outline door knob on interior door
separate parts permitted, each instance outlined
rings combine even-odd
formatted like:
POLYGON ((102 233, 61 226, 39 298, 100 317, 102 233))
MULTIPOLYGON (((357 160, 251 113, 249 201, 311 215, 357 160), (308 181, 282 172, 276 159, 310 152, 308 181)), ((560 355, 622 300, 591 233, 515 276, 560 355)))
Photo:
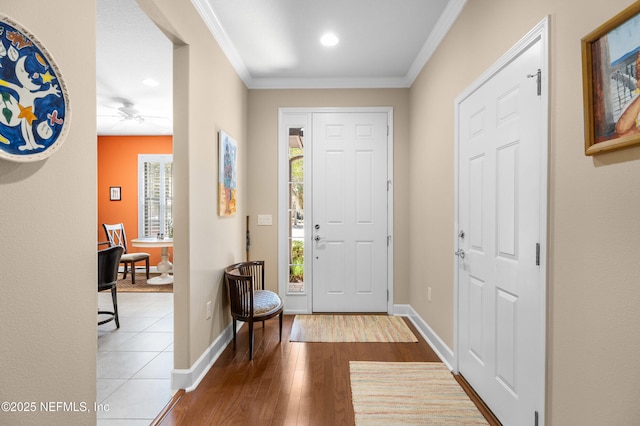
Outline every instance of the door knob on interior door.
POLYGON ((462 259, 466 258, 465 257, 465 251, 462 249, 458 249, 454 254, 462 259))

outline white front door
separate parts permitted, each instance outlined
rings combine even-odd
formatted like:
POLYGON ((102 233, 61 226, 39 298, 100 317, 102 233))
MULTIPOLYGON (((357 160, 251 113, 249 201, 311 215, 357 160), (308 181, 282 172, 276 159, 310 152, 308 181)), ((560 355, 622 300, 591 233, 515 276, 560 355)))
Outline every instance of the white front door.
POLYGON ((388 248, 387 209, 388 178, 387 173, 388 114, 383 112, 328 112, 313 114, 313 184, 312 244, 313 272, 313 312, 387 312, 387 252, 388 248))
POLYGON ((544 290, 539 251, 546 231, 541 225, 546 188, 541 188, 543 164, 546 160, 545 111, 538 87, 538 70, 542 68, 543 41, 539 39, 492 75, 458 104, 458 261, 458 369, 503 424, 515 425, 533 424, 543 404, 544 364, 544 290))

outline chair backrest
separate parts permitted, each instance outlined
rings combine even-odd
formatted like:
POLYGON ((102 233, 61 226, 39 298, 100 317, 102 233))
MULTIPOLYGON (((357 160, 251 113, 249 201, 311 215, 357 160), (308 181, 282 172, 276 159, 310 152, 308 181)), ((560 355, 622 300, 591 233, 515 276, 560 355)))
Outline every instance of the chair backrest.
POLYGON ((254 290, 264 290, 264 261, 246 261, 238 264, 238 269, 242 275, 250 275, 253 280, 253 286, 254 290))
POLYGON ((230 308, 232 316, 236 318, 248 318, 254 315, 253 296, 255 290, 264 290, 264 261, 252 261, 234 264, 225 268, 225 280, 228 289, 230 301, 230 308))
POLYGON ((120 246, 124 248, 124 253, 128 253, 127 240, 124 226, 121 222, 117 224, 103 224, 103 227, 110 246, 120 246))
POLYGON ((111 288, 117 282, 118 274, 118 268, 120 263, 120 259, 124 251, 123 247, 117 245, 98 251, 98 289, 111 288))

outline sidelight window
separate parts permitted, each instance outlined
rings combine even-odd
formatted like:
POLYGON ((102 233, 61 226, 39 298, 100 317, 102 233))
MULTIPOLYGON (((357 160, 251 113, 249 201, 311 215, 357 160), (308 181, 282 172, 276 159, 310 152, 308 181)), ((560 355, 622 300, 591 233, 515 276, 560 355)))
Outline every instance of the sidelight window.
POLYGON ((304 171, 303 128, 291 128, 289 131, 289 146, 288 150, 289 164, 289 269, 289 282, 288 291, 293 293, 305 291, 304 286, 304 171))

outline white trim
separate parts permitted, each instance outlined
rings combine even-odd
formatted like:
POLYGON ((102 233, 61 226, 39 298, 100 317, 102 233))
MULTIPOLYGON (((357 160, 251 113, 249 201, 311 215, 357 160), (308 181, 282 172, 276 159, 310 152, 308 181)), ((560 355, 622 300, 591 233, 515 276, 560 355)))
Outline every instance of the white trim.
POLYGON ((204 0, 192 0, 192 3, 204 22, 219 45, 221 49, 233 67, 245 84, 249 87, 251 82, 252 78, 247 68, 232 42, 224 30, 220 22, 208 1, 204 0))
POLYGON ((447 4, 445 8, 425 43, 421 49, 409 70, 406 77, 408 84, 406 87, 410 87, 417 77, 422 69, 435 52, 450 29, 462 11, 467 1, 468 0, 450 0, 447 4))
POLYGON ((410 305, 394 305, 393 315, 403 316, 409 318, 410 320, 430 346, 438 356, 442 362, 446 364, 449 369, 457 375, 457 372, 454 353, 426 322, 418 314, 410 305))
POLYGON ((251 74, 231 40, 225 31, 210 4, 207 0, 192 0, 192 3, 223 52, 245 85, 250 89, 284 89, 375 88, 407 88, 411 86, 421 70, 436 50, 461 12, 467 0, 449 0, 442 13, 406 75, 402 77, 385 77, 373 78, 369 77, 351 78, 254 78, 251 74))
MULTIPOLYGON (((231 322, 189 369, 173 369, 171 375, 171 388, 173 393, 180 389, 185 389, 186 392, 190 392, 196 389, 200 382, 206 375, 210 369, 233 339, 233 322, 231 322)), ((237 330, 241 328, 244 323, 238 321, 237 330)))
POLYGON ((389 237, 387 252, 387 275, 388 305, 387 310, 388 314, 392 314, 394 310, 394 237, 394 190, 394 155, 394 142, 393 138, 394 132, 394 124, 393 107, 387 108, 387 123, 388 129, 387 150, 387 177, 388 181, 387 204, 387 233, 389 237))
MULTIPOLYGON (((304 127, 306 135, 305 156, 308 160, 305 164, 305 174, 312 174, 312 160, 310 152, 306 150, 310 143, 312 131, 312 114, 329 112, 336 113, 369 113, 382 112, 387 114, 388 135, 387 144, 387 177, 392 180, 387 196, 388 209, 387 220, 388 235, 391 235, 387 258, 387 289, 389 294, 387 308, 388 315, 393 312, 394 289, 393 262, 394 258, 393 241, 393 210, 394 204, 393 181, 394 172, 393 167, 394 138, 393 127, 393 107, 296 107, 292 108, 279 108, 278 113, 278 259, 278 291, 285 304, 285 313, 290 314, 312 313, 312 288, 305 284, 305 295, 287 294, 288 282, 288 262, 282 260, 288 258, 288 192, 287 185, 282 183, 288 181, 288 163, 287 159, 288 145, 288 128, 293 127, 304 127)), ((311 197, 307 195, 305 205, 305 220, 312 219, 310 214, 312 210, 311 197)), ((305 227, 305 247, 311 240, 311 227, 305 227)), ((311 276, 311 270, 307 268, 307 262, 305 262, 305 277, 311 276)), ((305 194, 312 194, 307 182, 305 178, 305 194)))
MULTIPOLYGON (((481 86, 527 49, 538 41, 542 43, 541 63, 542 80, 541 101, 543 110, 542 137, 540 165, 540 232, 539 240, 541 248, 540 280, 538 284, 541 291, 541 300, 542 308, 539 314, 538 322, 541 328, 540 354, 541 358, 540 363, 541 367, 539 388, 542 394, 538 396, 539 411, 540 415, 539 426, 545 425, 546 411, 546 348, 547 326, 546 322, 547 304, 547 272, 546 267, 547 259, 548 219, 548 156, 549 134, 549 17, 546 16, 494 64, 460 94, 455 100, 455 135, 454 156, 455 196, 453 246, 457 251, 459 226, 458 219, 459 212, 458 197, 459 173, 458 167, 459 141, 460 135, 458 130, 460 125, 459 108, 461 103, 481 86)), ((454 359, 455 371, 458 370, 459 357, 457 350, 459 346, 459 312, 458 305, 459 301, 458 274, 457 260, 452 255, 454 272, 454 359)))
POLYGON ((539 426, 544 426, 546 419, 546 377, 547 367, 546 363, 547 315, 547 266, 548 222, 548 182, 549 134, 549 123, 550 119, 549 102, 550 97, 549 82, 549 18, 547 15, 533 31, 539 32, 542 43, 542 63, 541 94, 543 105, 543 128, 542 133, 544 138, 541 149, 541 161, 540 186, 542 190, 540 200, 540 228, 541 232, 540 239, 540 280, 541 298, 543 306, 538 320, 542 330, 540 343, 542 358, 541 373, 539 387, 541 391, 539 398, 541 406, 540 411, 539 426))
POLYGON ((245 81, 249 89, 329 89, 352 88, 407 88, 411 86, 412 82, 405 77, 381 77, 377 78, 369 77, 364 77, 360 78, 254 78, 249 82, 245 81))

